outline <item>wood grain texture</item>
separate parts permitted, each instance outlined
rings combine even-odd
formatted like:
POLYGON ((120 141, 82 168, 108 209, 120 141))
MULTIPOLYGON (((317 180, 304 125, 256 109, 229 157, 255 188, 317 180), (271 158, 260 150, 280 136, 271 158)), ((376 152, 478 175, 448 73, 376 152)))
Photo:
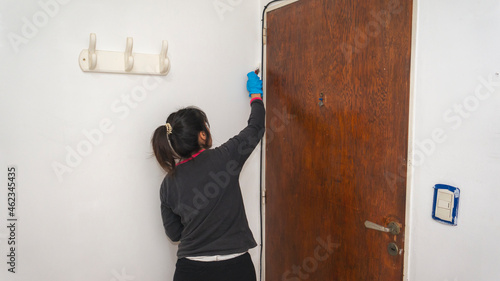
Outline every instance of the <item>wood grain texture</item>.
POLYGON ((403 280, 403 253, 397 256, 390 256, 387 251, 387 243, 394 242, 403 250, 404 241, 409 98, 412 1, 395 0, 361 1, 302 0, 267 14, 267 46, 266 83, 267 90, 266 145, 266 280, 314 280, 318 281, 345 280, 353 281, 378 280, 390 281, 403 280), (402 224, 401 234, 394 235, 364 228, 365 219, 385 226, 392 220, 402 224), (329 239, 337 245, 324 261, 317 256, 328 252, 316 248, 329 239), (324 106, 317 105, 322 92, 324 106))

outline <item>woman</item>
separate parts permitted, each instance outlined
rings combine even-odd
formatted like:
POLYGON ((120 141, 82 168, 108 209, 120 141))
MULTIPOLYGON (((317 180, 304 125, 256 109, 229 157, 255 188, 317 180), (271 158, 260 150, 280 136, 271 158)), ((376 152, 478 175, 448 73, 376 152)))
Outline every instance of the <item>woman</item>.
POLYGON ((217 148, 211 149, 212 141, 207 118, 204 112, 199 109, 192 107, 182 109, 169 115, 165 124, 158 127, 152 136, 152 147, 157 160, 167 173, 160 187, 161 212, 163 223, 167 236, 173 241, 180 241, 177 254, 178 258, 173 281, 202 281, 220 280, 256 281, 256 276, 254 266, 247 251, 257 245, 249 228, 244 208, 239 182, 239 176, 244 163, 256 146, 264 133, 264 121, 265 111, 262 99, 262 82, 255 72, 249 72, 247 86, 251 99, 251 112, 247 127, 238 134, 217 148))

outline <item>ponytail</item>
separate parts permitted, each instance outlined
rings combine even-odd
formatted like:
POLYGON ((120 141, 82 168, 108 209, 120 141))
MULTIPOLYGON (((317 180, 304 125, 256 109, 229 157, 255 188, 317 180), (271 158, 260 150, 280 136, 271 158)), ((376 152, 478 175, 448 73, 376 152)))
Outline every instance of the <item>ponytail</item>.
POLYGON ((175 168, 175 153, 169 143, 166 125, 159 126, 154 132, 153 136, 151 141, 153 149, 154 154, 158 162, 163 169, 168 173, 172 172, 175 168))
POLYGON ((171 173, 175 172, 176 160, 187 159, 193 154, 202 149, 207 149, 211 147, 211 135, 208 129, 209 125, 206 115, 203 111, 195 107, 187 107, 169 115, 165 124, 158 127, 154 132, 151 141, 154 154, 159 164, 167 173, 171 173), (206 140, 204 144, 198 143, 198 136, 200 132, 205 132, 206 136, 206 140), (167 126, 169 126, 169 130, 167 133, 167 126))

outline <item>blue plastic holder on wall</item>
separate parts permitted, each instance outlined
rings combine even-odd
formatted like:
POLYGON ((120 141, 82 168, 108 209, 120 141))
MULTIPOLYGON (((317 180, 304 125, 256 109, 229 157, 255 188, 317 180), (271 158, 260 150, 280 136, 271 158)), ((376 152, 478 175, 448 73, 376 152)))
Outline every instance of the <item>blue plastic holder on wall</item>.
POLYGON ((437 221, 446 224, 456 226, 457 224, 458 213, 460 194, 460 190, 459 188, 443 184, 436 184, 434 187, 434 192, 433 207, 432 218, 437 221))

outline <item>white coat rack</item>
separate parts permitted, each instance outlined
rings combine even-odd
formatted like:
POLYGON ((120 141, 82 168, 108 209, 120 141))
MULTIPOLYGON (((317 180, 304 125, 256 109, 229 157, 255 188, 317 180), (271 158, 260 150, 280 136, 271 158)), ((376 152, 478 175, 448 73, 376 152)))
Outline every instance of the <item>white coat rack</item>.
POLYGON ((92 32, 90 35, 90 40, 89 49, 82 50, 79 57, 80 68, 85 72, 97 72, 108 73, 131 74, 162 75, 167 75, 170 69, 170 62, 167 56, 168 44, 166 40, 162 40, 162 46, 160 55, 135 53, 132 52, 133 44, 133 37, 127 37, 125 52, 105 51, 96 50, 96 35, 92 32))

